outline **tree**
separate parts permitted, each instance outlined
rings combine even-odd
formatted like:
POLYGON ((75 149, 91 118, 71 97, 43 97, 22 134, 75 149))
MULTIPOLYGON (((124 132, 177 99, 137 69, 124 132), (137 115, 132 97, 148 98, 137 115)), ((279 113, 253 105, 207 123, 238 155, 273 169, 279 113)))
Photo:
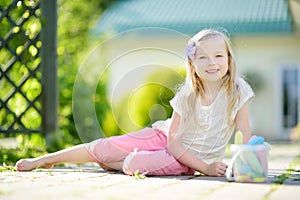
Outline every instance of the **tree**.
POLYGON ((155 71, 148 76, 144 84, 134 90, 129 92, 120 102, 116 107, 112 107, 115 120, 119 127, 122 131, 124 133, 135 131, 150 125, 154 122, 160 120, 164 120, 170 117, 173 110, 169 102, 174 96, 175 93, 182 83, 183 83, 185 75, 185 71, 184 69, 173 67, 175 68, 165 68, 155 71))
MULTIPOLYGON (((91 37, 89 32, 106 8, 115 1, 105 0, 75 0, 71 1, 63 0, 58 0, 58 47, 57 51, 58 55, 59 100, 59 132, 55 135, 50 135, 49 141, 52 141, 50 145, 52 152, 62 147, 63 144, 76 144, 81 143, 76 130, 73 117, 72 108, 72 90, 78 68, 89 52, 93 47, 101 41, 101 37, 97 39, 91 37)), ((106 113, 109 107, 106 101, 105 82, 101 82, 97 91, 97 95, 100 95, 99 99, 104 99, 104 103, 102 100, 102 106, 98 108, 98 112, 102 113, 106 113)))

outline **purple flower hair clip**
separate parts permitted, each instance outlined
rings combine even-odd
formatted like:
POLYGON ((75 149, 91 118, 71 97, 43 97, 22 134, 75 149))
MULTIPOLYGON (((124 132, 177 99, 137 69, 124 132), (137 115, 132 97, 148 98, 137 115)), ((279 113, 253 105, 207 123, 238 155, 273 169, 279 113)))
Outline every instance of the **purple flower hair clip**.
POLYGON ((195 58, 196 50, 196 43, 195 41, 191 39, 191 41, 190 39, 186 47, 186 54, 188 57, 189 58, 192 60, 196 59, 195 58))

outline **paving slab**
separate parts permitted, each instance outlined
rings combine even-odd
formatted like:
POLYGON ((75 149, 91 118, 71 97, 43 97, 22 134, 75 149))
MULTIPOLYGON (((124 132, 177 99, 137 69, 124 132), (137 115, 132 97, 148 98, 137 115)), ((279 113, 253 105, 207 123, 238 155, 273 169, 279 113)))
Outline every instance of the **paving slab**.
MULTIPOLYGON (((228 182, 225 177, 189 176, 174 176, 148 177, 141 179, 114 172, 107 172, 96 166, 91 164, 78 167, 73 165, 69 168, 63 167, 59 167, 49 170, 36 170, 32 172, 4 172, 0 173, 0 199, 5 200, 24 199, 22 200, 41 199, 45 200, 62 199, 89 199, 93 198, 102 199, 126 199, 170 199, 174 200, 189 199, 205 199, 209 200, 220 199, 224 200, 229 199, 233 199, 254 200, 258 199, 267 200, 280 200, 285 199, 298 200, 300 196, 300 163, 295 161, 300 155, 300 145, 277 145, 273 144, 269 157, 269 171, 267 183, 246 183, 228 182), (292 167, 294 171, 287 171, 292 167), (285 179, 279 179, 280 176, 285 179)), ((230 160, 226 157, 225 162, 230 160)))

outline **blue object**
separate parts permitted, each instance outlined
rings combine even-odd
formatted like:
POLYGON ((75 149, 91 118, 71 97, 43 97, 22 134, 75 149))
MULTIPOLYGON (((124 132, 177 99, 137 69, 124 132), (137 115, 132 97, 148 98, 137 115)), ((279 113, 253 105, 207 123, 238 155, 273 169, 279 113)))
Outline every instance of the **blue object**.
POLYGON ((252 137, 248 142, 247 144, 250 145, 255 145, 264 144, 264 137, 258 136, 254 137, 252 137))

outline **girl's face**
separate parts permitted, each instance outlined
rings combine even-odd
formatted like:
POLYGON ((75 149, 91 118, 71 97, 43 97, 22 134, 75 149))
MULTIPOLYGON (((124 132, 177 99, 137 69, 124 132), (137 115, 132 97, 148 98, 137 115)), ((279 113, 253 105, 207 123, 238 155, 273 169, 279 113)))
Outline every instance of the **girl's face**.
POLYGON ((212 36, 197 43, 196 47, 197 47, 194 61, 193 62, 197 75, 202 79, 207 82, 211 82, 220 81, 223 76, 225 76, 228 71, 228 53, 226 45, 224 39, 220 36, 212 36))

